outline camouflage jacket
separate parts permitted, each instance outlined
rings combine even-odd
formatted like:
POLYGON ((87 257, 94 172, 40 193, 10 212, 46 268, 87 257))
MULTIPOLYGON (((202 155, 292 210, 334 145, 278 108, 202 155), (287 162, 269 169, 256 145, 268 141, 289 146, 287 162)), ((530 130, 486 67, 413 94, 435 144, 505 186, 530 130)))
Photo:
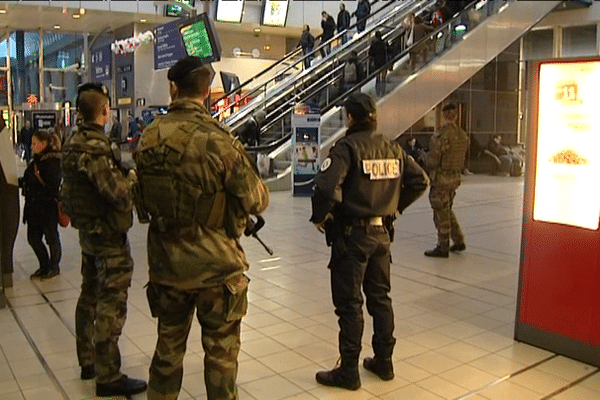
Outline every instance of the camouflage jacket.
POLYGON ((269 197, 268 190, 239 141, 235 140, 226 127, 214 120, 201 103, 188 99, 178 99, 171 104, 166 115, 157 117, 143 132, 135 156, 143 197, 152 195, 162 197, 160 191, 146 191, 143 186, 148 182, 144 176, 156 176, 158 170, 164 170, 166 176, 171 176, 174 184, 162 183, 172 194, 168 201, 176 204, 160 208, 160 199, 151 199, 154 206, 148 234, 148 259, 151 281, 183 289, 189 289, 215 285, 232 276, 240 274, 248 269, 248 263, 239 240, 249 214, 259 214, 267 208, 269 197), (208 220, 226 221, 206 224, 202 218, 191 219, 190 215, 207 215, 208 220), (222 192, 225 201, 206 202, 222 192), (226 229, 228 219, 237 225, 233 231, 226 229), (175 136, 179 139, 176 143, 169 143, 166 138, 175 136), (169 211, 170 217, 162 217, 163 210, 169 211), (210 203, 211 211, 205 210, 210 203), (181 147, 181 154, 175 147, 181 147), (187 201, 196 203, 185 205, 187 201))
POLYGON ((464 166, 465 155, 468 147, 468 135, 454 123, 450 123, 445 125, 436 133, 432 136, 426 160, 427 170, 430 176, 432 186, 442 189, 457 189, 461 182, 461 173, 464 166))
MULTIPOLYGON (((112 155, 109 139, 104 135, 103 129, 100 125, 85 123, 81 123, 67 139, 62 150, 62 168, 63 182, 61 190, 61 197, 64 211, 70 216, 72 225, 80 231, 80 237, 87 236, 99 238, 96 243, 101 245, 103 237, 112 237, 120 233, 126 233, 132 224, 132 204, 130 188, 130 183, 120 169, 112 155)), ((110 250, 105 251, 91 244, 86 248, 81 248, 86 254, 107 255, 110 250)))

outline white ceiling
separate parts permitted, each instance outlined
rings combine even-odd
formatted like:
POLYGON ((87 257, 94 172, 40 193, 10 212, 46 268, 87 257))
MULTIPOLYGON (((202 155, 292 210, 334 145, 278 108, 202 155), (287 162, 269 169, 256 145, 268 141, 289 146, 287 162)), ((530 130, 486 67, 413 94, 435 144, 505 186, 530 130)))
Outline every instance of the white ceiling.
MULTIPOLYGON (((149 30, 154 26, 173 21, 173 17, 166 17, 162 15, 98 10, 88 10, 78 19, 74 19, 71 15, 80 13, 78 8, 67 8, 65 13, 62 7, 31 5, 23 5, 12 3, 0 2, 0 9, 7 9, 7 14, 0 14, 0 41, 10 31, 20 30, 27 31, 35 31, 41 28, 44 31, 52 31, 58 33, 81 33, 86 32, 93 34, 103 31, 109 32, 132 23, 140 23, 141 18, 148 21, 141 26, 147 25, 149 30), (61 29, 55 29, 54 25, 60 25, 61 29)), ((260 28, 263 33, 284 36, 299 36, 300 30, 296 28, 275 28, 246 23, 238 24, 216 23, 217 30, 230 30, 246 32, 252 32, 256 28, 260 28)))

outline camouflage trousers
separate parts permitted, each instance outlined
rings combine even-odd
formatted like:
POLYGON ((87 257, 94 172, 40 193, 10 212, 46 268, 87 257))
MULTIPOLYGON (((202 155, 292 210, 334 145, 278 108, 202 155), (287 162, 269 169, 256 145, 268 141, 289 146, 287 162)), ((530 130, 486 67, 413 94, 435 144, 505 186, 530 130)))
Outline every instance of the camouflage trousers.
POLYGON ((464 244, 464 236, 452 208, 454 199, 456 192, 454 189, 441 189, 431 185, 429 196, 430 203, 433 210, 433 217, 434 223, 438 232, 438 247, 445 251, 449 250, 449 245, 450 237, 455 243, 464 244))
POLYGON ((195 313, 202 327, 202 344, 205 352, 204 363, 204 377, 208 400, 235 400, 239 399, 236 383, 238 364, 237 359, 240 348, 240 332, 241 320, 247 310, 247 296, 248 278, 244 275, 239 275, 218 286, 191 290, 181 290, 168 286, 150 283, 147 290, 148 300, 153 316, 158 318, 158 341, 150 368, 148 393, 148 400, 176 400, 181 387, 183 372, 183 360, 186 349, 186 344, 194 314, 195 313))
POLYGON ((76 340, 78 361, 81 367, 95 365, 96 383, 108 383, 119 379, 122 375, 120 371, 121 361, 118 340, 126 319, 128 289, 131 283, 133 271, 133 261, 130 255, 129 245, 125 238, 124 245, 120 247, 119 251, 109 256, 98 256, 82 253, 82 280, 81 293, 76 308, 76 340))

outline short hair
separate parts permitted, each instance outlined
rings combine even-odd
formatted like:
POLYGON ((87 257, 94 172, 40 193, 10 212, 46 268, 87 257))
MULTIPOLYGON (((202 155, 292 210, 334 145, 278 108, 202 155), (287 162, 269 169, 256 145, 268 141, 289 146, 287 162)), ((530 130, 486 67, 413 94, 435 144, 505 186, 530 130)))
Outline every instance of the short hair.
POLYGON ((380 32, 379 30, 375 32, 375 37, 378 39, 382 39, 382 35, 381 30, 380 32))
POLYGON ((188 97, 202 95, 206 93, 210 87, 215 76, 215 72, 210 63, 205 63, 198 57, 187 56, 181 59, 168 71, 168 79, 176 84, 181 96, 188 97))
POLYGON ((322 16, 324 17, 328 16, 328 13, 326 11, 322 11, 322 16))
POLYGON ((453 119, 457 117, 458 115, 458 108, 456 104, 452 103, 449 103, 442 107, 442 114, 448 118, 453 119))
POLYGON ((78 105, 78 111, 81 115, 84 122, 89 122, 94 120, 101 115, 104 108, 106 104, 109 104, 109 99, 102 93, 97 91, 89 90, 90 91, 85 91, 79 94, 77 101, 78 105))

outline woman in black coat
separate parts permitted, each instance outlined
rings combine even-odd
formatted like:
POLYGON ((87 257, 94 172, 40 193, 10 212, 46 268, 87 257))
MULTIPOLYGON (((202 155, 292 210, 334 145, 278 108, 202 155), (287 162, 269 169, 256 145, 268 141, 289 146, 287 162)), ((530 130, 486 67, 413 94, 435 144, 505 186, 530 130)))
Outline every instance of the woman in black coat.
POLYGON ((28 241, 34 251, 39 262, 39 269, 30 277, 45 279, 53 277, 59 274, 59 264, 61 257, 61 245, 58 230, 58 204, 59 188, 61 180, 60 153, 60 139, 55 135, 43 130, 39 130, 33 133, 32 148, 34 155, 33 160, 26 169, 23 178, 23 193, 25 200, 23 222, 28 225, 27 235, 28 241), (49 248, 41 241, 44 237, 49 248))

